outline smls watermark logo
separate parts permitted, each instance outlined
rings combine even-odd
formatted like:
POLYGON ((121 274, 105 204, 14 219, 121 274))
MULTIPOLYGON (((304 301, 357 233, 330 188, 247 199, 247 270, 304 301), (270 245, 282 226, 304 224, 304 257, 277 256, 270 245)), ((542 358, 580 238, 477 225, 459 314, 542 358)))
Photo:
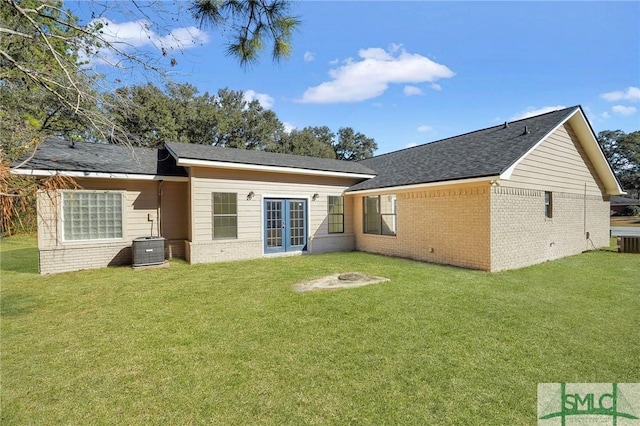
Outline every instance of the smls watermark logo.
POLYGON ((640 426, 640 383, 544 383, 538 385, 538 426, 604 425, 623 426, 629 425, 640 426))

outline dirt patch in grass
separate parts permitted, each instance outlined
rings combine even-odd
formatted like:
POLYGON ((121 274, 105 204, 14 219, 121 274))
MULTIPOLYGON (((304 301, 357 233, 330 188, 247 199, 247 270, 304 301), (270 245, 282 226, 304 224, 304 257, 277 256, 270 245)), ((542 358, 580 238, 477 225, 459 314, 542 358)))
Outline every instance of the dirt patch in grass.
POLYGON ((293 286, 294 290, 298 292, 303 292, 325 290, 361 287, 377 283, 391 281, 387 278, 367 275, 357 272, 349 272, 345 273, 340 273, 327 276, 312 280, 302 282, 293 286))

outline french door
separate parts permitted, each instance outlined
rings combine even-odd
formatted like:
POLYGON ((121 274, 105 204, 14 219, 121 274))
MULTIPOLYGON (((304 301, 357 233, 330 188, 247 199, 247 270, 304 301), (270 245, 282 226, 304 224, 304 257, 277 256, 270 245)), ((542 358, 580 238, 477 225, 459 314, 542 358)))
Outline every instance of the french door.
POLYGON ((307 201, 303 199, 264 199, 264 205, 265 253, 300 251, 305 249, 307 238, 307 201))

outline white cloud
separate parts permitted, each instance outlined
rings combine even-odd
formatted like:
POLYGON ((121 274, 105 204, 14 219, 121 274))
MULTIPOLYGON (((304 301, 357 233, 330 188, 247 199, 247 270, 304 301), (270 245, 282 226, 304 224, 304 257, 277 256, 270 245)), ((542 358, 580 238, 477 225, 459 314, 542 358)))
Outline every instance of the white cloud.
POLYGON ((329 61, 329 64, 332 65, 336 65, 340 62, 338 58, 336 58, 334 59, 329 61))
POLYGON ((101 18, 91 22, 90 25, 101 25, 100 32, 103 39, 108 42, 114 44, 120 44, 135 47, 141 47, 145 45, 151 44, 154 37, 154 33, 149 27, 149 22, 145 20, 130 21, 119 24, 105 18, 101 18))
POLYGON ((412 142, 405 145, 404 149, 405 148, 410 148, 414 147, 418 145, 416 142, 412 142))
POLYGON ((438 91, 442 90, 442 88, 439 84, 435 83, 433 83, 429 86, 434 90, 438 91))
POLYGON ((601 116, 602 118, 606 119, 610 118, 610 114, 606 111, 602 113, 601 116))
POLYGON ((377 97, 383 94, 391 84, 434 82, 439 79, 454 77, 454 72, 444 65, 434 62, 422 55, 409 53, 395 45, 389 51, 379 48, 360 49, 359 53, 360 61, 349 58, 344 61, 344 65, 329 71, 330 81, 324 82, 317 86, 308 88, 299 102, 308 103, 328 103, 357 102, 377 97), (399 53, 394 52, 395 48, 400 49, 399 53))
POLYGON ((297 128, 296 127, 296 126, 292 124, 287 122, 283 122, 284 130, 286 133, 290 133, 297 128))
MULTIPOLYGON (((195 26, 175 28, 164 36, 156 34, 148 20, 140 20, 117 23, 106 18, 100 18, 90 22, 90 26, 100 25, 100 37, 115 48, 123 52, 129 52, 133 50, 150 46, 160 49, 170 50, 179 49, 188 49, 209 42, 209 35, 195 26)), ((101 48, 94 51, 94 55, 87 56, 85 52, 80 52, 81 59, 93 62, 113 63, 117 57, 115 52, 108 48, 101 48)))
POLYGON ((208 42, 209 38, 208 34, 193 26, 177 28, 172 30, 165 36, 161 36, 154 32, 148 20, 140 20, 121 23, 117 23, 106 18, 101 18, 98 20, 91 21, 93 25, 100 23, 102 24, 101 33, 103 38, 107 41, 117 45, 122 48, 132 47, 137 48, 149 45, 159 48, 163 47, 169 49, 187 49, 198 43, 204 43, 208 42))
POLYGON ((426 125, 422 125, 417 128, 417 130, 420 132, 429 132, 433 130, 434 129, 430 126, 426 125))
POLYGON ((612 102, 624 100, 633 102, 636 101, 640 101, 640 88, 631 86, 624 91, 616 91, 605 93, 600 96, 607 101, 612 102))
POLYGON ((623 116, 629 116, 634 114, 638 111, 635 107, 629 106, 629 107, 621 105, 616 105, 612 107, 612 112, 623 116))
POLYGON ((410 96, 418 95, 422 95, 424 94, 421 88, 420 88, 416 86, 405 86, 403 90, 405 95, 410 96))
POLYGON ((565 106, 561 105, 557 105, 555 106, 548 106, 540 108, 529 107, 524 111, 513 116, 508 120, 511 121, 518 120, 528 118, 534 116, 543 114, 566 108, 565 106))
POLYGON ((264 109, 271 109, 275 102, 273 98, 267 94, 258 93, 253 90, 248 90, 243 93, 244 100, 247 102, 250 102, 256 99, 264 109))
POLYGON ((304 54, 303 58, 305 63, 311 62, 315 60, 315 53, 308 51, 307 50, 304 54))

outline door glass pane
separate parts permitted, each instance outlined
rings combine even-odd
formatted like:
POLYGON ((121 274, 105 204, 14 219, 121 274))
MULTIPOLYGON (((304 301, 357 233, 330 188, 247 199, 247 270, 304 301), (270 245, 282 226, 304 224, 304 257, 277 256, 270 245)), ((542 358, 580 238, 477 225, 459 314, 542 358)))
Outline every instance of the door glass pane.
POLYGON ((274 248, 282 246, 282 201, 267 201, 266 216, 266 240, 267 248, 274 248))
POLYGON ((304 231, 304 202, 300 201, 289 201, 290 219, 290 246, 300 246, 305 244, 304 231))

